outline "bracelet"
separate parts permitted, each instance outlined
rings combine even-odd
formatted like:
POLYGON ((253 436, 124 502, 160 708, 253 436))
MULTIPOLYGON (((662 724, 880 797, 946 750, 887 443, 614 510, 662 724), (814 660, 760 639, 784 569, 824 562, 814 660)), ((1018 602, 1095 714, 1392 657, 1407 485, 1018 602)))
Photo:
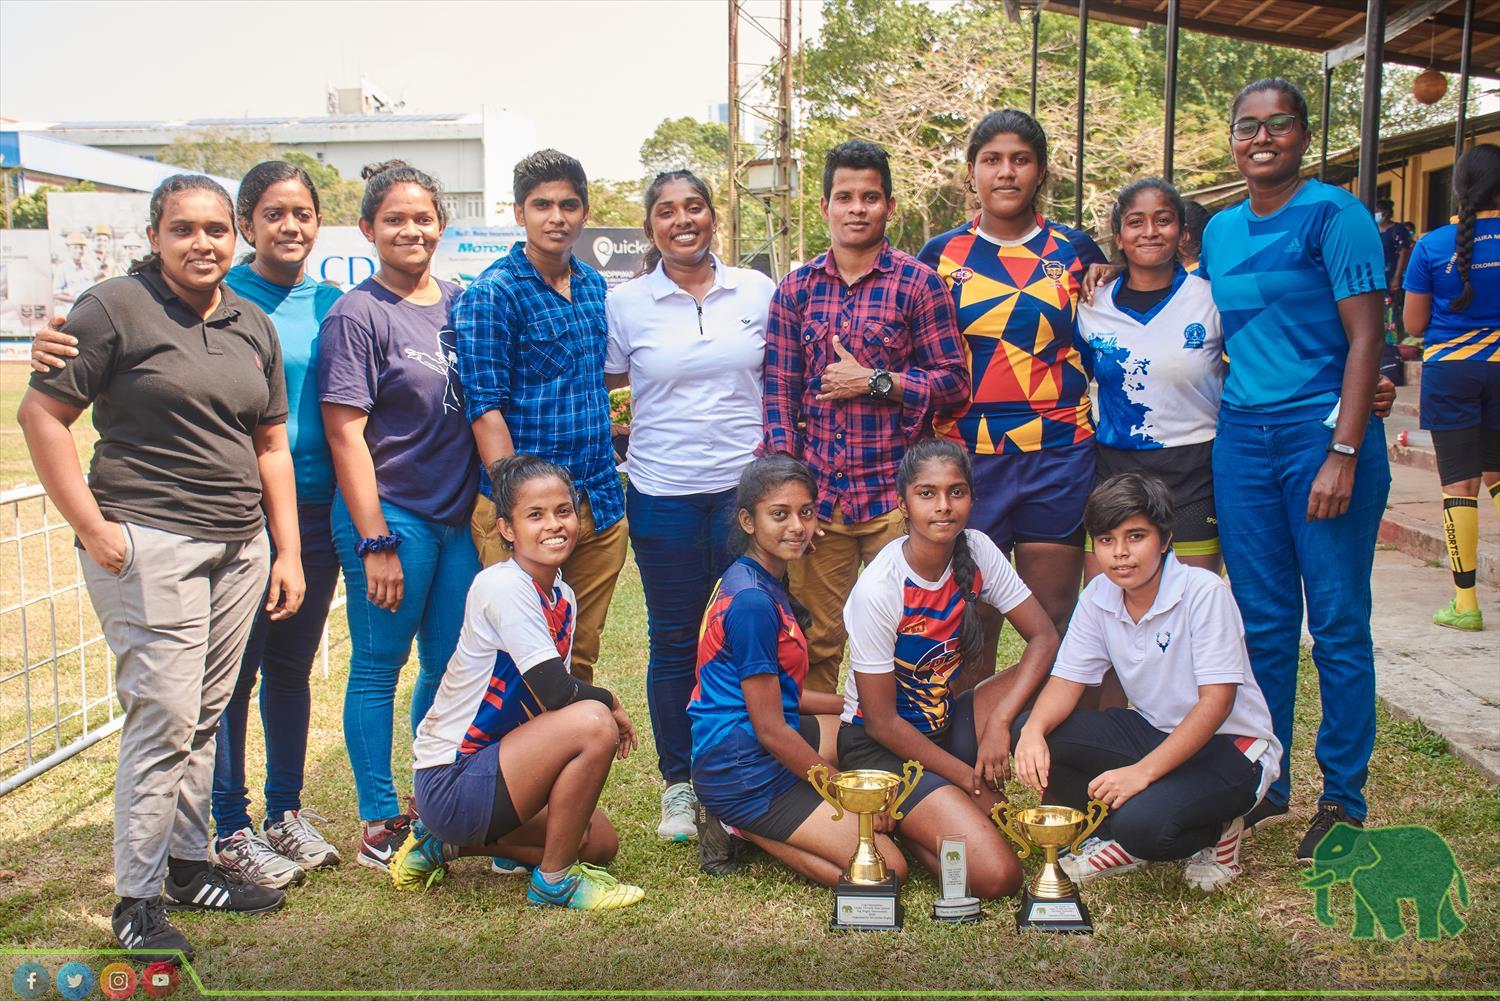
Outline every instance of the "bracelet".
POLYGON ((396 550, 402 542, 402 538, 399 533, 393 531, 389 534, 362 539, 356 543, 356 554, 360 559, 371 553, 396 550))

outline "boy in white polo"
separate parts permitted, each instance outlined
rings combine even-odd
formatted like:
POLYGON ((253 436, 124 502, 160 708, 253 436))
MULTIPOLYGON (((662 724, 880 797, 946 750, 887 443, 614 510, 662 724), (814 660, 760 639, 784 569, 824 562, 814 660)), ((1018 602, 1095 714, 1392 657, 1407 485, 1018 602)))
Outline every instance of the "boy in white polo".
POLYGON ((1228 586, 1215 573, 1181 564, 1170 551, 1173 511, 1170 495, 1160 479, 1127 472, 1103 483, 1090 497, 1084 518, 1103 572, 1084 589, 1050 677, 1031 712, 1016 720, 1014 766, 1019 781, 1043 793, 1044 802, 1079 807, 1096 798, 1111 808, 1103 832, 1061 863, 1076 882, 1135 869, 1150 861, 1189 859, 1184 876, 1190 884, 1210 891, 1238 877, 1243 818, 1278 775, 1281 752, 1263 696, 1250 669, 1241 618, 1228 586), (1097 685, 1113 666, 1133 708, 1098 711, 1075 709, 1087 685, 1097 685))

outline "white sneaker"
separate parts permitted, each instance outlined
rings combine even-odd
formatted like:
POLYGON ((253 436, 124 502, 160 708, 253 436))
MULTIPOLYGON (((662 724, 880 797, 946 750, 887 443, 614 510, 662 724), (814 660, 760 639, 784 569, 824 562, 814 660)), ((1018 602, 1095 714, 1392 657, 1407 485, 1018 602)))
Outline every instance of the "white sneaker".
POLYGON ((1073 882, 1081 885, 1103 876, 1132 871, 1143 867, 1147 862, 1130 854, 1115 839, 1103 840, 1092 836, 1084 843, 1079 853, 1065 855, 1059 860, 1059 864, 1073 882))
POLYGON ((697 836, 696 818, 697 800, 690 782, 680 782, 669 785, 661 797, 661 817, 657 830, 657 837, 676 842, 685 842, 697 836))
POLYGON ((1184 872, 1184 879, 1190 885, 1206 891, 1212 891, 1230 883, 1243 872, 1239 859, 1244 827, 1244 818, 1236 818, 1226 826, 1217 844, 1205 848, 1194 854, 1187 862, 1184 872))
POLYGON ((220 869, 246 882, 278 890, 303 881, 307 874, 298 863, 281 855, 255 834, 252 828, 245 827, 210 846, 210 859, 220 869))
POLYGON ((263 825, 263 838, 277 852, 306 869, 338 866, 341 862, 341 856, 336 847, 319 833, 311 822, 312 818, 324 822, 322 817, 311 811, 287 811, 280 821, 273 824, 268 821, 263 825))

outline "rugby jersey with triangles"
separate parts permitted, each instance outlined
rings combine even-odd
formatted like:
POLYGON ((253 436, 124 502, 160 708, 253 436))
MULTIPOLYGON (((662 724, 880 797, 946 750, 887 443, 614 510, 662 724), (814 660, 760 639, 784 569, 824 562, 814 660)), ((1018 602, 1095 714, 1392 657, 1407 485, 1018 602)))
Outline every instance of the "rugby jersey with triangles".
POLYGON ((547 661, 560 658, 569 667, 577 598, 560 576, 546 589, 511 559, 482 570, 475 578, 467 597, 463 625, 455 652, 447 666, 432 705, 418 727, 414 743, 414 768, 424 768, 450 764, 500 740, 503 736, 545 710, 523 678, 527 671, 547 661))
POLYGON ((977 218, 928 241, 918 258, 936 270, 953 296, 971 373, 971 402, 957 413, 936 415, 935 433, 963 443, 975 455, 1028 452, 1087 441, 1093 433, 1088 388, 1093 373, 1091 349, 1076 336, 1076 309, 1082 281, 1089 264, 1106 262, 1103 254, 1088 234, 1037 215, 1037 231, 1025 241, 1003 246, 980 233, 977 218))

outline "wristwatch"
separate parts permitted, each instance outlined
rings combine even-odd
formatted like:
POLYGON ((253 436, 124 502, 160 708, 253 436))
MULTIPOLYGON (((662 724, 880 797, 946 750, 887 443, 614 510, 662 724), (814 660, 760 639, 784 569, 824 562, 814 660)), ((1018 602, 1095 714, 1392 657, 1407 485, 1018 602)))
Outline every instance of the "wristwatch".
POLYGON ((1358 452, 1357 446, 1341 443, 1334 441, 1327 446, 1327 452, 1333 453, 1347 457, 1355 457, 1358 452))
POLYGON ((868 378, 869 395, 877 399, 885 399, 889 397, 893 387, 893 380, 890 374, 883 370, 877 370, 868 378))

